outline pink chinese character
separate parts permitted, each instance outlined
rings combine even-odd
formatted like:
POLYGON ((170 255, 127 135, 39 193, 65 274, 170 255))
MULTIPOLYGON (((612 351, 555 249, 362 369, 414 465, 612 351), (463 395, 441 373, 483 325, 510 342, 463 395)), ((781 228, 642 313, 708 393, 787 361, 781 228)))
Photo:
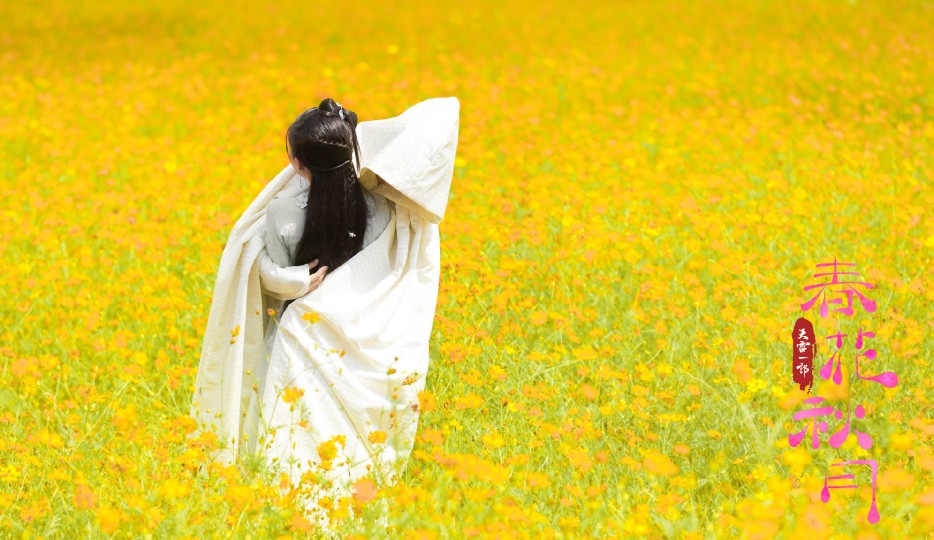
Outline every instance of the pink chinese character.
MULTIPOLYGON (((876 460, 856 460, 834 463, 830 466, 839 466, 859 464, 871 465, 872 471, 872 500, 870 509, 867 515, 867 521, 872 524, 877 523, 880 518, 876 502, 876 484, 878 468, 878 464, 876 460)), ((856 476, 852 474, 844 474, 830 477, 825 475, 824 487, 821 492, 821 500, 825 503, 830 500, 830 489, 854 489, 858 487, 856 484, 840 485, 828 485, 828 480, 853 480, 856 476)))
MULTIPOLYGON (((834 448, 838 448, 842 446, 848 437, 850 432, 850 427, 851 421, 850 417, 851 409, 848 403, 847 419, 843 428, 830 436, 829 441, 830 446, 834 448)), ((871 436, 866 433, 853 430, 857 437, 858 445, 865 450, 869 450, 873 444, 871 436)), ((862 405, 858 405, 855 410, 855 416, 860 419, 864 418, 865 414, 865 410, 862 405)), ((834 414, 837 419, 842 419, 842 411, 836 409, 834 414)))
MULTIPOLYGON (((816 417, 831 415, 834 411, 833 407, 828 406, 824 407, 817 407, 796 412, 793 416, 794 421, 805 419, 815 418, 812 423, 813 428, 812 433, 812 448, 819 448, 820 442, 818 431, 825 432, 828 428, 827 423, 823 421, 818 421, 816 417)), ((808 426, 806 425, 802 431, 788 435, 788 439, 790 446, 797 447, 805 437, 807 433, 808 426)), ((826 399, 818 396, 804 399, 804 403, 809 404, 821 403, 826 399)))
POLYGON ((842 373, 841 369, 842 359, 842 355, 839 351, 842 346, 843 338, 848 335, 838 333, 827 337, 828 340, 836 338, 836 347, 837 351, 833 353, 830 358, 821 369, 819 373, 822 379, 826 380, 830 378, 834 360, 837 359, 836 368, 833 373, 833 382, 838 385, 842 383, 842 373))
MULTIPOLYGON (((873 349, 869 349, 858 354, 856 358, 856 376, 860 379, 878 383, 887 388, 894 388, 898 383, 898 377, 896 373, 889 371, 877 375, 865 376, 860 375, 859 370, 860 364, 859 359, 862 355, 868 361, 876 359, 876 351, 873 349)), ((875 337, 875 333, 870 331, 864 332, 860 329, 856 344, 856 349, 860 351, 863 347, 863 336, 871 337, 875 337)))
MULTIPOLYGON (((838 352, 843 343, 843 338, 849 335, 838 333, 826 337, 827 340, 836 339, 836 348, 837 350, 823 366, 819 372, 820 377, 825 380, 830 379, 834 361, 836 359, 836 368, 833 372, 833 382, 839 385, 842 381, 842 373, 841 369, 842 359, 842 354, 838 352)), ((898 385, 898 376, 893 372, 885 372, 878 375, 864 377, 859 374, 860 361, 860 357, 865 357, 866 360, 874 360, 877 352, 873 349, 868 349, 857 354, 855 362, 856 374, 859 379, 866 380, 878 383, 888 388, 892 388, 898 385)), ((856 343, 856 350, 862 350, 864 344, 863 337, 875 337, 875 333, 870 331, 864 332, 859 328, 856 343)))
MULTIPOLYGON (((826 422, 816 420, 817 417, 834 415, 838 420, 843 418, 842 411, 838 410, 831 406, 809 408, 796 412, 793 416, 793 421, 814 418, 812 433, 812 448, 819 448, 820 444, 819 432, 828 432, 828 426, 826 422)), ((828 441, 831 447, 838 448, 844 444, 850 433, 851 428, 850 409, 848 404, 847 419, 845 425, 831 436, 828 441)), ((803 430, 787 435, 790 446, 797 447, 807 435, 808 426, 806 424, 803 430)), ((852 430, 856 435, 859 446, 867 450, 871 448, 873 443, 871 436, 863 432, 852 430)), ((803 400, 807 404, 816 404, 826 401, 824 397, 817 396, 803 400)), ((865 410, 861 404, 855 408, 855 416, 860 419, 864 418, 865 410)))
MULTIPOLYGON (((826 288, 839 285, 851 285, 851 287, 845 287, 840 290, 829 291, 838 294, 844 294, 848 297, 846 307, 835 309, 833 311, 842 313, 847 316, 852 316, 854 312, 852 305, 854 293, 859 299, 864 309, 870 313, 876 311, 876 303, 863 295, 852 285, 862 285, 872 290, 876 286, 868 282, 848 281, 838 281, 838 276, 845 275, 859 275, 859 272, 844 272, 836 270, 838 266, 855 266, 855 263, 838 262, 835 258, 833 263, 820 263, 815 266, 820 267, 833 266, 832 272, 813 274, 813 277, 832 276, 831 282, 819 283, 804 287, 805 291, 818 288, 817 294, 808 301, 801 305, 802 311, 808 311, 815 303, 818 297, 822 297, 820 312, 820 317, 827 317, 829 314, 826 288)), ((831 299, 830 304, 843 304, 842 298, 831 299)))

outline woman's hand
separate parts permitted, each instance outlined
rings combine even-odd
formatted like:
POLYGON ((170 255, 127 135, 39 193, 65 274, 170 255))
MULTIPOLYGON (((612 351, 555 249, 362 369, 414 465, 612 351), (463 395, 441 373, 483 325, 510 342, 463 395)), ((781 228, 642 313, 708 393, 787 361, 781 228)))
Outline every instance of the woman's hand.
MULTIPOLYGON (((312 274, 309 286, 302 294, 303 296, 311 292, 317 288, 323 280, 329 267, 325 266, 312 274)), ((307 265, 310 273, 314 267, 319 263, 317 258, 307 265)))

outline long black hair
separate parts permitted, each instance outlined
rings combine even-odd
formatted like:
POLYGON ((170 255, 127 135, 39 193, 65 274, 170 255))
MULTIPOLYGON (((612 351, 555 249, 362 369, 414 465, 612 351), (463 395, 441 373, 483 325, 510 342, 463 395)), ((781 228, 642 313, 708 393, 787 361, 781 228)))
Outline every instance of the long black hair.
POLYGON ((325 98, 319 105, 301 113, 289 127, 287 133, 287 143, 291 148, 293 156, 312 171, 312 180, 307 202, 303 234, 295 250, 292 265, 302 265, 318 259, 316 269, 327 265, 329 274, 361 250, 367 222, 367 212, 363 191, 352 160, 356 156, 359 169, 359 146, 356 133, 357 115, 330 98, 325 98))

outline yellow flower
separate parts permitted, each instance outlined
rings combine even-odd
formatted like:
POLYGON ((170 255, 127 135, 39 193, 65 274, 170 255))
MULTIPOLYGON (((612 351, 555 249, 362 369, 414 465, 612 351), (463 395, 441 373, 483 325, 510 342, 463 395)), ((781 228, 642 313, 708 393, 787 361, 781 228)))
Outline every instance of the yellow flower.
POLYGON ((324 461, 331 461, 336 457, 338 452, 337 448, 337 444, 343 445, 346 439, 345 435, 337 435, 318 445, 317 450, 319 457, 324 461))
POLYGON ((482 437, 482 440, 487 447, 492 448, 499 448, 505 446, 505 440, 497 431, 493 431, 487 434, 482 437))
POLYGON ((454 408, 461 409, 467 409, 478 408, 484 404, 485 400, 482 396, 473 392, 462 395, 457 401, 454 408))
POLYGON ((662 476, 671 476, 679 472, 679 467, 669 458, 663 454, 654 450, 650 450, 645 453, 643 464, 648 471, 654 474, 662 476))
POLYGON ((224 497, 235 509, 239 510, 248 504, 253 498, 253 491, 250 486, 244 485, 234 485, 227 488, 224 497))
POLYGON ((99 508, 96 512, 96 520, 100 528, 106 533, 111 534, 118 529, 122 520, 122 515, 119 510, 109 506, 99 508))
POLYGON ((73 499, 73 503, 77 509, 89 509, 94 508, 98 497, 90 487, 83 483, 77 483, 75 486, 75 491, 73 499))
POLYGON ((284 390, 282 398, 285 403, 292 403, 304 395, 304 389, 292 386, 290 386, 284 390))
POLYGON ((180 499, 186 497, 190 492, 189 486, 173 478, 169 478, 159 487, 159 494, 170 499, 180 499))
POLYGON ((565 454, 572 465, 581 472, 587 472, 592 467, 593 462, 587 449, 582 447, 569 447, 565 449, 565 454))
POLYGON ((580 386, 581 393, 588 401, 593 401, 597 398, 599 394, 599 390, 595 387, 589 384, 585 383, 580 386))
POLYGON ((44 427, 37 433, 29 436, 28 441, 32 444, 39 446, 47 446, 51 448, 61 448, 65 445, 64 440, 58 433, 50 432, 48 428, 44 427))
POLYGON ((526 474, 526 480, 531 488, 544 489, 551 485, 551 479, 547 474, 535 471, 531 471, 526 474))
POLYGON ((759 391, 769 387, 768 382, 762 379, 758 378, 753 378, 748 380, 745 386, 748 392, 755 393, 759 391))
POLYGON ((354 483, 353 490, 353 495, 356 500, 362 503, 371 502, 376 496, 376 486, 374 480, 367 478, 361 478, 354 483))
POLYGON ((0 481, 7 483, 12 483, 20 478, 20 474, 18 469, 12 464, 0 466, 0 481))
POLYGON ((418 402, 418 408, 422 413, 431 411, 437 408, 437 404, 435 396, 431 391, 423 390, 417 394, 418 402))

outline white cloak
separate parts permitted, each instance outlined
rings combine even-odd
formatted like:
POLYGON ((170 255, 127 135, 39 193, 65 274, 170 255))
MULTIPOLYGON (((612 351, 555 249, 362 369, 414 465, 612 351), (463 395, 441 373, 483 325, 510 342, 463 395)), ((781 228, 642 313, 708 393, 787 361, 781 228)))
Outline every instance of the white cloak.
POLYGON ((259 265, 264 249, 265 207, 296 173, 290 163, 269 182, 234 225, 220 261, 190 411, 198 427, 188 438, 196 438, 204 431, 215 431, 222 445, 212 458, 227 465, 259 449, 268 463, 289 472, 293 485, 301 481, 303 472, 320 464, 319 445, 335 436, 344 436, 327 474, 338 485, 346 486, 373 467, 379 479, 394 480, 392 469, 404 464, 411 450, 419 416, 417 395, 424 387, 429 361, 429 341, 435 312, 440 275, 440 249, 439 224, 444 215, 453 174, 459 124, 459 102, 455 96, 423 100, 394 118, 361 122, 356 128, 360 149, 360 181, 364 188, 384 195, 390 202, 391 220, 383 233, 345 264, 328 274, 316 290, 294 301, 282 316, 269 356, 264 345, 266 325, 275 322, 265 311, 277 302, 260 287, 259 265), (294 387, 292 403, 282 401, 284 387, 294 387), (320 316, 314 324, 302 318, 307 311, 320 316), (372 443, 379 440, 380 432, 387 434, 387 443, 372 443), (376 175, 385 181, 378 188, 376 175))

